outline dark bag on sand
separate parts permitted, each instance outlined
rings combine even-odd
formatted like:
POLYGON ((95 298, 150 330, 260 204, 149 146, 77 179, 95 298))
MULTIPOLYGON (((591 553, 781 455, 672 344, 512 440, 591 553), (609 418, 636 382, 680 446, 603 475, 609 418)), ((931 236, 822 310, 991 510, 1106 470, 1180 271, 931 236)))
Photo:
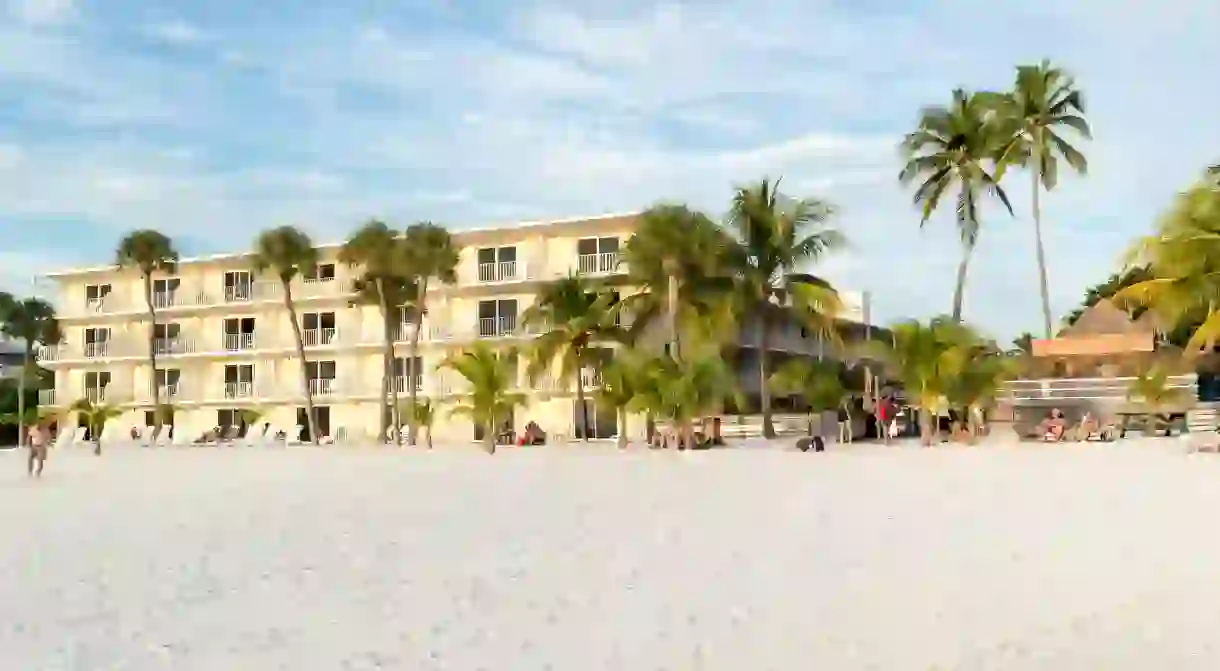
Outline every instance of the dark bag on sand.
POLYGON ((811 448, 816 452, 822 452, 825 448, 825 444, 823 438, 820 436, 814 436, 810 437, 804 437, 797 440, 797 448, 803 452, 808 452, 811 448))

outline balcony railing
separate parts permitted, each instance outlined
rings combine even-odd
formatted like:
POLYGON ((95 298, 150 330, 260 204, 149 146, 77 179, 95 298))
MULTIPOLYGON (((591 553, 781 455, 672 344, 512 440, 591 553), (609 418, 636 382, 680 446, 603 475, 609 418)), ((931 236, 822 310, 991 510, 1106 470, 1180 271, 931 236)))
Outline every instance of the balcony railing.
POLYGON ((593 389, 600 388, 602 384, 601 374, 595 370, 583 369, 581 372, 581 380, 582 386, 586 389, 593 389))
POLYGON ((162 402, 180 397, 180 383, 176 382, 159 384, 155 386, 151 384, 148 385, 148 397, 151 401, 153 397, 154 388, 162 402))
POLYGON ((478 264, 478 282, 495 282, 512 281, 518 279, 518 265, 516 261, 502 261, 491 263, 482 263, 478 264))
POLYGON ((154 349, 158 355, 174 355, 191 353, 195 351, 194 341, 180 336, 156 338, 154 341, 154 349))
POLYGON ((39 362, 51 362, 58 361, 64 354, 60 346, 39 345, 35 351, 35 359, 39 362))
POLYGON ((107 393, 107 389, 104 385, 103 387, 86 387, 84 390, 84 395, 87 400, 92 403, 102 403, 106 401, 107 393))
MULTIPOLYGON (((399 375, 392 378, 391 383, 393 391, 399 394, 408 394, 410 390, 407 384, 407 376, 403 375, 399 375)), ((417 374, 411 377, 414 377, 415 388, 418 393, 423 391, 423 374, 417 374)))
POLYGON ((335 394, 337 386, 333 378, 316 378, 307 380, 311 396, 329 396, 335 394))
POLYGON ((233 334, 227 332, 224 336, 224 346, 227 351, 238 351, 255 349, 255 334, 251 333, 233 334))
POLYGON ((591 274, 612 273, 617 271, 619 264, 619 252, 607 252, 609 253, 587 254, 582 254, 578 255, 578 272, 582 274, 591 274))
POLYGON ((224 397, 227 399, 238 399, 253 398, 255 391, 253 382, 227 382, 224 388, 224 397))
POLYGON ((99 342, 86 342, 84 345, 84 358, 90 358, 106 357, 110 355, 110 341, 101 341, 99 342))
POLYGON ((302 330, 302 337, 304 346, 308 347, 319 346, 325 346, 335 344, 337 340, 337 329, 333 328, 314 328, 302 330))
POLYGON ((498 317, 480 318, 478 321, 478 333, 479 337, 499 337, 511 335, 515 333, 517 329, 517 315, 503 315, 498 317))
POLYGON ((178 294, 178 290, 163 291, 153 292, 152 297, 153 305, 155 309, 166 309, 178 306, 177 298, 178 294))
POLYGON ((224 288, 224 299, 225 303, 247 302, 254 300, 254 283, 239 283, 234 285, 226 285, 224 288))
POLYGON ((84 306, 84 312, 94 314, 99 313, 114 312, 120 309, 122 301, 112 293, 107 295, 95 298, 86 298, 84 306))
MULTIPOLYGON (((1100 400, 1125 401, 1136 379, 1131 377, 1116 377, 1114 378, 1051 378, 1014 380, 1004 384, 1002 388, 1003 395, 1016 402, 1059 399, 1070 400, 1100 400)), ((1198 377, 1194 374, 1168 376, 1165 387, 1176 390, 1185 397, 1194 397, 1198 377)))
POLYGON ((42 406, 57 406, 56 389, 42 389, 38 391, 39 405, 42 406))

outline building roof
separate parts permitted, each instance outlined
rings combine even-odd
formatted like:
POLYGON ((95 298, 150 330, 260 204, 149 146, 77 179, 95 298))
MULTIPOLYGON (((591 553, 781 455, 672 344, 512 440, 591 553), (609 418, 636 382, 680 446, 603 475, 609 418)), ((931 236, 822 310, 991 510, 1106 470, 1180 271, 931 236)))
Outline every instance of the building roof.
MULTIPOLYGON (((554 227, 561 229, 574 228, 590 224, 608 224, 618 220, 628 220, 639 216, 643 212, 633 211, 590 216, 574 217, 561 219, 529 221, 479 227, 455 228, 451 231, 457 238, 479 237, 483 234, 512 231, 524 231, 554 227)), ((179 263, 184 264, 233 260, 248 256, 253 252, 248 250, 239 252, 231 252, 180 258, 179 263)), ((102 272, 109 272, 115 269, 114 263, 100 266, 73 268, 45 273, 43 277, 54 279, 78 275, 102 272)), ((343 246, 344 240, 316 245, 318 249, 335 249, 343 246)))
POLYGON ((1076 322, 1059 333, 1058 338, 1073 337, 1088 337, 1102 335, 1122 335, 1155 334, 1156 330, 1154 323, 1148 320, 1134 321, 1128 313, 1115 305, 1109 299, 1103 299, 1085 311, 1076 322))

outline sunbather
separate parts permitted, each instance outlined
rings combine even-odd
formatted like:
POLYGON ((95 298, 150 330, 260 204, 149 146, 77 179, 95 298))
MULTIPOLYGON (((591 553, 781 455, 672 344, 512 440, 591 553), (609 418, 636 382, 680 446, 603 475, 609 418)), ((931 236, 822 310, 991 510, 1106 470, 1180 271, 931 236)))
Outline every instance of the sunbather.
POLYGON ((1053 408, 1047 418, 1046 418, 1039 424, 1037 429, 1038 435, 1047 441, 1058 441, 1064 439, 1066 428, 1066 422, 1062 412, 1057 408, 1053 408))

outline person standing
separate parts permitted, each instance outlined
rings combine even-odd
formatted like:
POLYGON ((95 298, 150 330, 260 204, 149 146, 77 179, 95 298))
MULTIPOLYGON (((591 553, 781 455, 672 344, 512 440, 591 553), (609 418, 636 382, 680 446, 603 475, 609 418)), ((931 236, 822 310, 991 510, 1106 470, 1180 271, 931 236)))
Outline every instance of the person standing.
POLYGON ((29 476, 40 477, 42 473, 47 456, 48 446, 48 437, 46 429, 40 421, 30 426, 28 431, 29 449, 27 472, 29 476))

